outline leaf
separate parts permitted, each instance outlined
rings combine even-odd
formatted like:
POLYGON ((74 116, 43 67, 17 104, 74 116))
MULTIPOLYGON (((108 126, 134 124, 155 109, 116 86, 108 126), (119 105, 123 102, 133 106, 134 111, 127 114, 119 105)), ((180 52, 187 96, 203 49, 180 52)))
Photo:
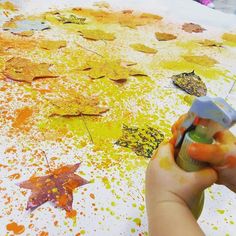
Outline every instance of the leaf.
POLYGON ((222 47, 222 43, 217 42, 213 40, 210 40, 206 39, 204 40, 199 42, 201 45, 211 47, 222 47))
POLYGON ((224 40, 236 43, 236 34, 226 33, 225 32, 222 36, 222 40, 223 38, 224 40))
POLYGON ((15 32, 11 32, 15 35, 16 35, 24 37, 29 37, 33 35, 34 33, 34 32, 29 30, 29 31, 15 32))
POLYGON ((110 4, 104 1, 98 1, 100 2, 95 2, 93 5, 100 8, 104 8, 109 9, 110 8, 110 4))
POLYGON ((108 33, 101 30, 97 30, 97 29, 95 30, 81 30, 80 32, 82 37, 85 37, 83 38, 96 41, 99 40, 103 40, 112 41, 116 38, 113 33, 108 33))
POLYGON ((182 30, 183 30, 189 33, 194 33, 192 32, 196 33, 200 33, 206 30, 207 29, 202 28, 199 24, 189 23, 184 23, 186 24, 182 25, 182 30))
POLYGON ((78 17, 75 15, 71 14, 68 16, 64 16, 60 14, 58 14, 57 19, 64 24, 73 24, 84 25, 86 20, 86 18, 78 17))
POLYGON ((158 50, 149 47, 143 44, 131 44, 130 47, 137 51, 151 54, 155 54, 157 51, 158 50))
POLYGON ((153 19, 157 20, 161 20, 164 18, 162 17, 161 16, 149 13, 143 13, 139 16, 142 18, 153 19))
POLYGON ((17 11, 17 10, 16 6, 12 3, 8 1, 7 1, 0 3, 0 9, 8 10, 11 11, 17 11))
POLYGON ((98 98, 94 96, 92 97, 87 97, 80 95, 75 97, 68 97, 55 100, 51 102, 54 107, 54 108, 50 116, 79 116, 83 115, 92 116, 98 116, 108 111, 109 109, 108 107, 99 105, 100 102, 98 98))
POLYGON ((171 77, 173 81, 173 83, 182 89, 186 92, 192 95, 194 95, 198 97, 202 96, 206 96, 207 92, 207 88, 205 84, 198 75, 197 76, 193 70, 192 72, 188 73, 183 73, 176 75, 174 75, 171 77))
POLYGON ((48 40, 44 40, 40 42, 39 45, 40 48, 48 50, 54 50, 59 49, 65 47, 66 47, 67 43, 67 42, 63 40, 55 41, 48 40))
POLYGON ((182 57, 188 62, 196 64, 203 66, 209 67, 213 66, 219 62, 217 61, 216 60, 205 55, 201 56, 189 56, 187 55, 182 57))
POLYGON ((17 81, 22 81, 30 83, 35 79, 44 78, 53 78, 58 76, 53 73, 49 69, 51 65, 46 63, 35 63, 27 59, 18 57, 14 57, 12 58, 6 62, 5 70, 3 72, 4 76, 8 79, 14 80, 17 81))
POLYGON ((76 188, 89 183, 89 182, 78 175, 74 173, 79 167, 81 163, 78 163, 74 165, 67 165, 55 170, 49 175, 38 177, 33 176, 28 180, 20 183, 19 186, 22 188, 29 189, 31 190, 31 194, 28 200, 27 205, 27 209, 33 210, 40 206, 44 203, 48 201, 53 202, 56 206, 61 208, 67 211, 71 211, 73 202, 73 190, 76 188))
POLYGON ((157 40, 162 41, 166 41, 173 40, 177 38, 178 37, 172 34, 166 33, 156 32, 155 35, 156 36, 157 40))
POLYGON ((138 156, 142 156, 150 158, 151 157, 153 152, 159 145, 164 139, 164 134, 162 134, 162 132, 155 128, 149 127, 143 128, 129 127, 123 124, 122 135, 115 144, 124 147, 129 148, 135 152, 138 156))
POLYGON ((105 78, 112 80, 119 83, 123 83, 126 82, 129 76, 138 76, 143 75, 141 76, 146 76, 145 74, 140 71, 138 71, 131 67, 131 66, 135 64, 125 64, 118 60, 113 61, 103 60, 100 60, 96 61, 88 61, 82 68, 82 70, 86 71, 87 75, 92 79, 96 79, 105 78))

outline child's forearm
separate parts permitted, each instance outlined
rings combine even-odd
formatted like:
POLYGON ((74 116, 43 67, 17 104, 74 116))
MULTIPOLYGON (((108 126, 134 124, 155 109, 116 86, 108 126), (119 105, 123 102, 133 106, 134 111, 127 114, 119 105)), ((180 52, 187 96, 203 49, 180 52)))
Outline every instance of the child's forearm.
POLYGON ((203 236, 204 234, 191 213, 188 207, 184 203, 172 201, 165 201, 161 202, 156 202, 151 203, 148 207, 149 236, 180 236, 186 235, 191 236, 203 236))

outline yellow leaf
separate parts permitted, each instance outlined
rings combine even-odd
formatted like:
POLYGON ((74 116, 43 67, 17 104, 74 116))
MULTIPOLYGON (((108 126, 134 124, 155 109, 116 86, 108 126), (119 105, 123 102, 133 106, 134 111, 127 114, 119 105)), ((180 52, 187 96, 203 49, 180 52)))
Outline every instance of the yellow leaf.
POLYGON ((224 40, 236 43, 236 34, 226 33, 225 32, 222 36, 222 40, 223 38, 224 40))
POLYGON ((203 66, 209 67, 213 66, 219 62, 217 61, 216 60, 205 55, 201 56, 189 56, 187 55, 182 57, 188 62, 196 64, 203 66))
POLYGON ((56 41, 44 40, 40 42, 39 45, 42 48, 48 50, 54 50, 59 49, 65 47, 66 47, 67 43, 66 41, 62 40, 56 41))
POLYGON ((12 34, 24 37, 29 37, 33 35, 35 33, 32 31, 24 31, 20 32, 12 32, 12 34))
POLYGON ((94 116, 98 116, 103 113, 108 112, 109 108, 105 106, 101 106, 98 98, 94 96, 90 97, 88 97, 80 95, 76 95, 75 97, 68 97, 57 100, 55 100, 51 102, 54 106, 54 108, 50 116, 78 116, 83 115, 94 116))
POLYGON ((178 37, 172 34, 166 33, 156 32, 155 34, 156 38, 160 41, 166 41, 173 40, 177 38, 178 37))
POLYGON ((22 81, 30 83, 35 79, 44 78, 49 78, 58 77, 54 73, 49 70, 50 64, 44 63, 35 63, 27 59, 18 57, 14 57, 7 61, 5 66, 5 70, 3 72, 3 76, 4 74, 5 78, 17 81, 22 81))
POLYGON ((140 17, 142 18, 146 18, 151 19, 160 20, 164 18, 158 15, 147 13, 142 13, 140 17))
POLYGON ((99 7, 100 8, 105 8, 109 9, 110 8, 110 4, 104 1, 98 1, 100 2, 96 2, 92 5, 99 7))
POLYGON ((115 39, 116 38, 113 33, 108 33, 101 30, 81 30, 80 32, 82 37, 83 37, 90 40, 96 40, 94 41, 101 40, 106 40, 111 41, 115 39))
POLYGON ((217 42, 213 40, 210 40, 206 39, 204 40, 199 42, 201 45, 211 47, 222 47, 222 43, 217 42))
POLYGON ((143 44, 131 44, 130 47, 137 51, 147 53, 154 54, 158 51, 156 49, 152 48, 149 47, 143 44))
POLYGON ((17 10, 16 6, 12 3, 8 1, 1 3, 0 4, 0 9, 2 9, 12 11, 17 11, 17 10))

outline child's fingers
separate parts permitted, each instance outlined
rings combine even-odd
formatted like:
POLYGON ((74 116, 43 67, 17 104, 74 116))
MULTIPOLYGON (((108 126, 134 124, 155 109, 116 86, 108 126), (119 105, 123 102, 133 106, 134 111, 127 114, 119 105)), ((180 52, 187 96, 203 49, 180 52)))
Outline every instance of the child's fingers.
POLYGON ((230 151, 230 149, 228 145, 220 144, 206 144, 198 143, 194 143, 190 145, 188 151, 190 156, 194 159, 199 160, 197 161, 207 162, 215 166, 220 166, 225 164, 227 155, 230 151))
POLYGON ((198 190, 201 191, 210 186, 217 181, 217 174, 215 170, 211 168, 206 168, 204 169, 196 172, 192 172, 191 174, 193 179, 193 183, 198 190))
POLYGON ((224 144, 232 144, 232 143, 236 144, 236 138, 229 130, 225 130, 225 131, 218 132, 215 136, 216 137, 214 137, 217 142, 224 144))

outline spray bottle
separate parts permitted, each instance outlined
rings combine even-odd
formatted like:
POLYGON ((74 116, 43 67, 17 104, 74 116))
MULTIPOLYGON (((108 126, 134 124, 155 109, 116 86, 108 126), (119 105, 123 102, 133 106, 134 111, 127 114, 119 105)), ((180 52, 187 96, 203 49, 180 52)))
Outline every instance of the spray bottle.
MULTIPOLYGON (((214 138, 215 133, 223 130, 228 129, 236 122, 236 112, 224 99, 220 98, 212 98, 205 96, 207 97, 200 97, 195 99, 188 113, 186 118, 182 124, 178 131, 175 147, 180 148, 180 150, 176 161, 179 166, 186 171, 190 172, 197 171, 209 165, 206 163, 200 162, 193 159, 189 156, 188 152, 188 148, 190 144, 195 143, 203 143, 210 144, 214 143, 214 138), (204 123, 199 122, 201 118, 204 119, 204 123)), ((202 211, 204 203, 204 192, 200 192, 196 197, 190 208, 195 218, 198 219, 202 211)))

